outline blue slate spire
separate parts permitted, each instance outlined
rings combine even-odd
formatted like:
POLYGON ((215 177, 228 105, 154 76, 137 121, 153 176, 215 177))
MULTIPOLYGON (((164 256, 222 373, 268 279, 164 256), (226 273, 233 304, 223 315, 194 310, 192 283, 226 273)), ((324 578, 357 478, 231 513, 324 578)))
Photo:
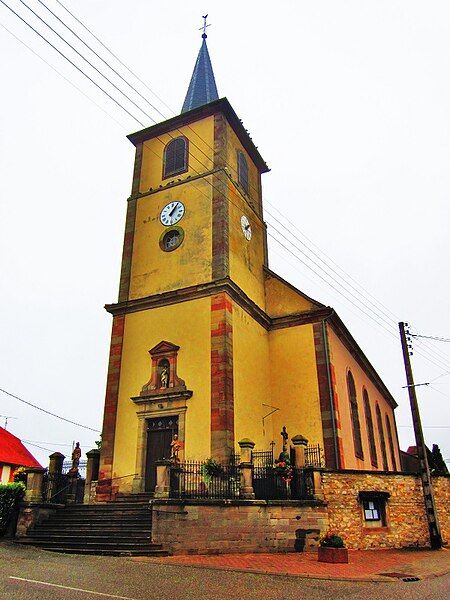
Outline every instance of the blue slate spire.
POLYGON ((213 101, 219 98, 208 50, 206 42, 207 35, 203 32, 202 36, 203 40, 196 62, 187 93, 183 105, 181 113, 183 113, 195 108, 213 101))

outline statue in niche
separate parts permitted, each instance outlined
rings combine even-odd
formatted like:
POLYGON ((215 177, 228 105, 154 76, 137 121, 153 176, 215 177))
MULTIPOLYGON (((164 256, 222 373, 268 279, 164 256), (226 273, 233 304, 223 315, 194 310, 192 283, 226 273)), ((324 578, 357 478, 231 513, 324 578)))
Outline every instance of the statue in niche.
POLYGON ((160 387, 163 388, 168 388, 169 386, 169 365, 166 363, 162 363, 162 369, 160 375, 160 387))

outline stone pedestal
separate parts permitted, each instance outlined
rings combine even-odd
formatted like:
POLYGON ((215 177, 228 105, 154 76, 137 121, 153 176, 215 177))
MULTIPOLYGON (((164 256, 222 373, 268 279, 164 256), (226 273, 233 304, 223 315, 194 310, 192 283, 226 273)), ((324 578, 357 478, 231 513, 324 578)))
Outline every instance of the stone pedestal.
POLYGON ((251 453, 256 443, 247 438, 245 438, 238 442, 240 449, 240 453, 241 457, 240 462, 240 497, 244 499, 255 499, 255 496, 253 486, 253 466, 251 460, 251 453))
POLYGON ((43 477, 45 470, 41 468, 31 468, 31 467, 27 469, 27 477, 25 497, 25 502, 41 502, 42 500, 43 477))
POLYGON ((46 497, 48 502, 52 502, 56 496, 60 489, 61 485, 60 480, 61 480, 63 463, 65 457, 62 453, 56 452, 49 456, 48 480, 48 484, 46 497))
POLYGON ((308 442, 308 440, 302 435, 299 434, 290 439, 294 447, 295 457, 295 468, 303 468, 305 465, 305 452, 308 442))
POLYGON ((98 480, 100 453, 99 449, 93 449, 86 453, 87 459, 84 501, 85 504, 90 504, 92 496, 92 482, 96 481, 98 480))
POLYGON ((65 457, 62 453, 55 452, 49 456, 49 461, 48 474, 62 474, 62 468, 65 457))
POLYGON ((161 460, 156 463, 156 484, 154 496, 156 498, 168 498, 170 490, 170 467, 172 463, 167 460, 161 460))

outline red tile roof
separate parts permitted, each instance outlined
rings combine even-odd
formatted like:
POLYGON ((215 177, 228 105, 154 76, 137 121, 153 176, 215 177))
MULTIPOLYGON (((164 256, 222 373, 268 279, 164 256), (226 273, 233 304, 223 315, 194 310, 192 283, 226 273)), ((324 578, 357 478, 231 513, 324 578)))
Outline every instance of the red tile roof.
POLYGON ((0 427, 0 463, 17 466, 32 467, 38 467, 43 468, 27 449, 23 444, 20 439, 15 436, 3 428, 0 427))

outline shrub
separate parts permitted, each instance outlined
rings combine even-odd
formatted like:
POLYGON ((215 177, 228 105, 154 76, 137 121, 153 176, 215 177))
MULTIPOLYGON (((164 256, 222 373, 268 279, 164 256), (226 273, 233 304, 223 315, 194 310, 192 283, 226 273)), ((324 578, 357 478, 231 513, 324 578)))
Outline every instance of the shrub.
POLYGON ((19 467, 17 468, 16 468, 13 474, 13 481, 16 483, 21 482, 25 484, 26 486, 27 478, 27 469, 24 467, 19 467))
POLYGON ((221 465, 216 461, 212 458, 208 458, 203 464, 201 468, 202 475, 206 483, 209 483, 213 477, 220 477, 223 473, 223 469, 221 465))
POLYGON ((324 547, 341 548, 345 548, 344 540, 340 536, 333 532, 329 531, 320 539, 320 546, 324 547))
POLYGON ((13 519, 17 508, 25 493, 25 486, 21 483, 11 483, 9 484, 0 484, 0 536, 3 536, 6 532, 11 519, 13 519))

